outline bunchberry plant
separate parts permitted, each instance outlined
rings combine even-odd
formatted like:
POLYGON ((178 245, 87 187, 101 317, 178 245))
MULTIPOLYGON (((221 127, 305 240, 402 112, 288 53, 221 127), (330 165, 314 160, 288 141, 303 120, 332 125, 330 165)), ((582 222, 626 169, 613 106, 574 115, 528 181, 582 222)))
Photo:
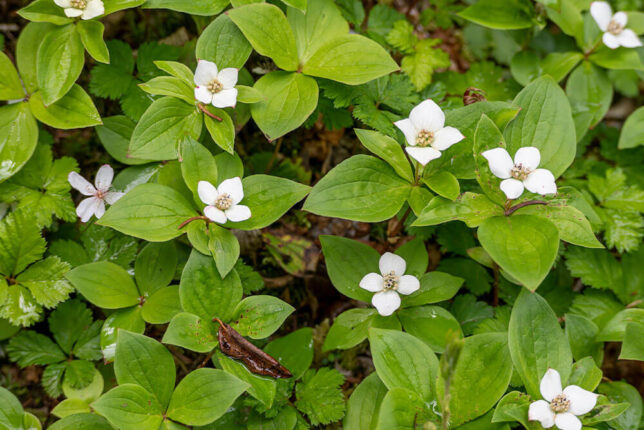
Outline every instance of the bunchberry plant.
POLYGON ((642 102, 644 12, 642 0, 436 0, 414 1, 318 0, 6 0, 0 46, 0 429, 178 430, 343 428, 349 430, 421 429, 638 430, 643 424, 644 298, 644 108, 642 102))

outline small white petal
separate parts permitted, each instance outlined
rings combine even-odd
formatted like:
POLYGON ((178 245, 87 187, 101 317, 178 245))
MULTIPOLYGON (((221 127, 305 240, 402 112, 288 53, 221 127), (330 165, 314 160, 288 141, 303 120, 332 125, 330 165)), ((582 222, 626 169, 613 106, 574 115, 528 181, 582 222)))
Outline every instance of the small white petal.
POLYGON ((204 215, 214 222, 222 224, 226 223, 227 219, 227 218, 224 212, 220 210, 213 206, 206 206, 204 209, 204 215))
POLYGON ((436 159, 441 157, 441 152, 431 147, 419 147, 409 146, 404 149, 414 159, 424 166, 432 160, 436 159))
POLYGON ((76 213, 83 223, 87 222, 92 216, 96 211, 98 207, 102 202, 101 200, 95 197, 90 197, 81 201, 76 210, 76 213))
POLYGON ((614 35, 610 33, 607 32, 603 34, 602 39, 603 43, 609 48, 611 49, 615 49, 619 47, 620 45, 617 37, 614 35))
POLYGON ((561 382, 560 375, 555 369, 549 368, 545 374, 540 382, 540 391, 544 399, 550 402, 558 395, 562 393, 562 386, 561 382))
POLYGON ((412 146, 416 146, 417 131, 413 125, 410 119, 406 119, 400 120, 395 122, 394 125, 400 129, 403 133, 408 144, 412 146))
POLYGON ((530 404, 528 413, 528 417, 530 421, 539 421, 544 428, 551 428, 555 423, 555 416, 554 412, 550 408, 549 403, 543 400, 539 400, 530 404))
POLYGON ((104 191, 110 189, 114 175, 114 170, 110 165, 106 164, 100 167, 96 175, 95 179, 95 183, 96 189, 104 191))
POLYGON ((491 172, 497 177, 503 179, 511 178, 511 171, 515 164, 506 149, 500 147, 485 151, 481 155, 487 159, 491 172))
POLYGON ((641 41, 633 30, 625 29, 617 36, 617 40, 620 45, 627 48, 633 48, 643 46, 641 41))
POLYGON ((89 0, 83 12, 82 17, 83 20, 88 20, 99 16, 104 14, 104 6, 102 0, 89 0))
POLYGON ((54 0, 55 4, 63 8, 67 8, 71 7, 71 0, 54 0))
POLYGON ((215 201, 218 196, 217 190, 214 185, 206 181, 198 181, 198 193, 199 197, 204 204, 209 205, 213 205, 215 201))
POLYGON ((218 74, 218 70, 216 65, 212 62, 205 60, 199 60, 197 67, 195 71, 194 79, 194 83, 198 86, 207 86, 212 80, 217 78, 218 74))
POLYGON ((383 282, 384 282, 383 278, 380 274, 376 273, 369 273, 363 277, 359 284, 359 287, 371 292, 378 292, 383 290, 383 282))
POLYGON ((249 207, 244 205, 235 205, 225 211, 225 214, 228 219, 233 222, 239 222, 247 220, 251 217, 251 212, 249 207))
POLYGON ((226 68, 221 70, 218 74, 218 78, 219 82, 223 85, 224 89, 229 89, 234 88, 238 80, 238 69, 234 68, 226 68))
POLYGON ((515 165, 521 164, 525 168, 529 170, 535 170, 539 166, 540 160, 540 151, 535 147, 524 147, 518 149, 514 157, 514 161, 515 165))
POLYGON ((594 19, 597 24, 602 31, 606 31, 607 28, 612 18, 612 10, 610 6, 607 2, 600 1, 596 1, 591 3, 590 7, 590 11, 591 15, 594 19))
POLYGON ((434 139, 431 145, 433 148, 438 150, 443 151, 447 149, 454 144, 464 139, 465 137, 459 130, 453 127, 448 126, 441 129, 436 132, 434 136, 434 139))
POLYGON ((209 90, 208 90, 206 86, 197 86, 194 91, 195 99, 200 102, 206 104, 211 104, 213 97, 213 93, 209 90))
POLYGON ((598 395, 575 385, 571 385, 562 390, 566 397, 570 402, 570 407, 569 412, 575 415, 583 415, 591 411, 596 406, 598 395))
POLYGON ((553 184, 555 193, 556 189, 555 179, 552 173, 546 169, 537 169, 530 173, 523 183, 526 189, 533 193, 544 195, 553 193, 553 184))
POLYGON ((224 180, 217 188, 218 194, 228 194, 232 200, 232 204, 235 205, 239 203, 243 198, 243 187, 242 182, 240 177, 235 177, 228 179, 224 180))
POLYGON ((91 196, 95 194, 97 190, 92 184, 76 172, 70 172, 68 176, 68 181, 72 187, 80 192, 84 195, 91 196))
POLYGON ((401 276, 405 273, 406 268, 406 264, 405 260, 401 257, 397 255, 390 252, 385 252, 380 258, 379 262, 379 266, 380 272, 384 275, 393 272, 394 275, 401 276))
POLYGON ((626 13, 622 11, 618 11, 620 12, 616 12, 612 17, 612 20, 616 22, 618 25, 622 27, 622 28, 626 26, 628 21, 628 17, 626 13))
POLYGON ((409 118, 414 126, 417 130, 424 130, 432 132, 436 132, 444 127, 445 115, 437 104, 432 99, 427 99, 422 102, 411 110, 409 118))
POLYGON ((217 93, 213 94, 212 101, 212 105, 218 108, 235 107, 238 91, 235 87, 231 89, 225 89, 217 93))
POLYGON ((377 310, 380 315, 384 316, 388 316, 392 314, 400 307, 401 300, 397 292, 391 290, 379 292, 373 295, 372 300, 372 304, 377 310))
POLYGON ((123 192, 119 192, 111 191, 104 194, 104 199, 107 203, 111 205, 115 203, 126 194, 123 192))
POLYGON ((82 9, 70 8, 72 7, 68 8, 65 8, 64 11, 65 15, 68 17, 72 18, 81 16, 83 14, 83 10, 82 9))
POLYGON ((420 283, 418 279, 414 276, 410 275, 404 275, 400 277, 399 282, 398 288, 397 290, 399 294, 407 295, 411 294, 416 291, 420 288, 420 283))
POLYGON ((576 416, 569 412, 564 413, 560 413, 555 415, 555 423, 557 427, 561 430, 582 430, 582 423, 576 416))
POLYGON ((94 214, 98 220, 99 219, 104 215, 106 209, 104 201, 101 199, 99 199, 99 202, 96 207, 94 214))
POLYGON ((505 194, 508 199, 515 199, 521 196, 524 190, 524 186, 522 182, 516 179, 510 178, 503 180, 500 184, 500 188, 505 194))

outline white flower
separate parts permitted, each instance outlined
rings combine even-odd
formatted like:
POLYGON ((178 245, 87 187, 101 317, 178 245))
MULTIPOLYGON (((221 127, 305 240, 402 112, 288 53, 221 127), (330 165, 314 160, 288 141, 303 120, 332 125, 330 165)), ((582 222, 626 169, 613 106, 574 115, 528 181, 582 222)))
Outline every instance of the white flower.
POLYGON ((407 295, 411 294, 420 288, 420 284, 418 279, 411 275, 404 275, 406 268, 406 261, 401 257, 392 253, 388 252, 381 256, 379 263, 379 267, 381 274, 375 273, 370 273, 364 276, 358 286, 368 291, 375 293, 372 298, 372 303, 381 316, 389 316, 400 307, 401 301, 399 294, 407 295))
POLYGON ((503 148, 495 148, 481 153, 488 161, 490 169, 495 176, 503 180, 500 185, 501 190, 505 193, 508 199, 515 199, 521 196, 525 187, 530 192, 543 195, 556 193, 557 189, 554 176, 549 170, 541 168, 537 168, 540 162, 540 153, 537 147, 524 147, 517 150, 513 162, 508 152, 503 148))
POLYGON ((71 17, 80 17, 84 20, 88 20, 104 14, 104 6, 102 0, 54 0, 57 5, 63 8, 66 16, 71 17))
POLYGON ((238 69, 232 68, 224 68, 220 72, 214 62, 203 60, 199 60, 198 65, 195 72, 194 81, 196 85, 195 92, 195 97, 199 102, 212 105, 218 108, 235 107, 238 90, 235 88, 238 78, 238 69))
POLYGON ((633 30, 625 28, 628 18, 626 12, 618 12, 613 15, 611 7, 607 2, 599 1, 591 2, 590 11, 599 28, 604 32, 602 39, 605 45, 611 49, 615 49, 620 46, 628 48, 632 48, 642 46, 642 43, 633 30))
POLYGON ((424 166, 430 161, 441 156, 441 152, 447 149, 454 144, 465 138, 460 131, 453 127, 444 127, 445 119, 445 115, 437 104, 429 98, 412 109, 409 118, 395 122, 395 124, 403 133, 409 146, 405 148, 408 154, 417 161, 424 166))
POLYGON ((238 222, 246 220, 251 217, 251 211, 247 206, 237 204, 244 198, 243 189, 240 177, 233 178, 224 180, 217 188, 207 181, 199 181, 198 186, 198 194, 203 203, 207 205, 204 209, 204 215, 213 221, 222 224, 226 223, 228 219, 233 222, 238 222))
POLYGON ((111 191, 108 190, 111 188, 114 172, 110 165, 104 164, 98 171, 95 178, 95 187, 76 172, 70 172, 68 176, 68 180, 72 187, 79 191, 83 195, 92 197, 82 200, 78 206, 76 212, 82 222, 87 222, 94 214, 97 219, 102 217, 105 212, 105 202, 111 205, 120 199, 126 193, 111 191))
POLYGON ((562 430, 578 430, 582 429, 582 423, 576 416, 584 415, 592 410, 596 404, 598 395, 583 389, 575 385, 568 385, 563 391, 559 373, 553 369, 548 369, 541 381, 540 386, 540 392, 545 400, 539 400, 530 404, 528 416, 530 421, 539 421, 544 428, 549 428, 555 425, 562 430))

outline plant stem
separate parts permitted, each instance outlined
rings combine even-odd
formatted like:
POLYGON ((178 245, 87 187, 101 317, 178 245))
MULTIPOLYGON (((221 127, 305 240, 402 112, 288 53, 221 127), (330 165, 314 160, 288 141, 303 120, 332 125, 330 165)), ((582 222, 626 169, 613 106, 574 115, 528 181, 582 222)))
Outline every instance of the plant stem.
POLYGON ((179 231, 181 229, 191 222, 197 220, 203 220, 207 222, 205 223, 209 223, 210 221, 210 219, 205 216, 195 216, 190 218, 189 218, 180 224, 178 227, 179 231))
POLYGON ((504 213, 506 217, 510 215, 520 208, 532 205, 547 205, 547 202, 543 201, 535 200, 530 200, 532 201, 527 201, 523 202, 511 207, 506 208, 504 213))
POLYGON ((205 114, 216 120, 221 122, 222 120, 223 119, 216 115, 215 115, 209 111, 207 109, 203 104, 199 103, 197 105, 200 110, 205 114))
POLYGON ((284 137, 280 137, 282 138, 279 138, 275 146, 273 153, 269 162, 267 165, 264 173, 266 174, 270 173, 271 170, 279 152, 284 137))

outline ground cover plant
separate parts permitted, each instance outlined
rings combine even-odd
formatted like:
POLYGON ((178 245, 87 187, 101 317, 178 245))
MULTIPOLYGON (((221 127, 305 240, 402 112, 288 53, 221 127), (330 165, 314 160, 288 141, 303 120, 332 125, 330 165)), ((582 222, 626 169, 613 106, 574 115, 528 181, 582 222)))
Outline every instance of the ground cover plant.
POLYGON ((644 428, 644 75, 644 3, 640 0, 267 0, 5 0, 0 9, 0 429, 176 430, 181 429, 487 429, 636 430, 644 428))

